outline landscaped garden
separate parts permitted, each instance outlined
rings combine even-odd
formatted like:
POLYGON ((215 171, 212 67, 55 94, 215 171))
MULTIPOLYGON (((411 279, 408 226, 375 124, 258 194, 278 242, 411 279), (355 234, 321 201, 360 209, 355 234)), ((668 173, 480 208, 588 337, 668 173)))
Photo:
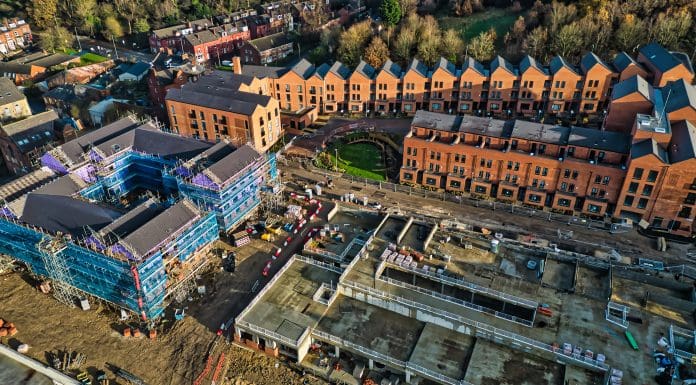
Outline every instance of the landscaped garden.
POLYGON ((375 144, 367 142, 347 143, 343 141, 337 141, 326 150, 319 155, 316 161, 318 166, 329 169, 335 170, 337 164, 338 170, 357 177, 382 181, 386 180, 386 166, 381 148, 375 144), (335 157, 338 152, 338 159, 335 157))

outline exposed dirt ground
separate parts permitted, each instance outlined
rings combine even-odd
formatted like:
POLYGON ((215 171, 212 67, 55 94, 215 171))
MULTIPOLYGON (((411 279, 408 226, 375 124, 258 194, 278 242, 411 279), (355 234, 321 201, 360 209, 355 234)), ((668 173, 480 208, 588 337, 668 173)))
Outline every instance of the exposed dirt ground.
MULTIPOLYGON (((156 340, 145 338, 124 338, 121 333, 125 326, 112 310, 93 304, 95 309, 86 312, 76 308, 72 309, 35 289, 35 284, 29 276, 13 273, 0 276, 0 317, 11 321, 18 327, 19 333, 13 337, 0 337, 0 342, 15 348, 22 343, 31 345, 29 356, 45 363, 49 362, 48 352, 67 350, 85 354, 87 359, 83 368, 93 375, 109 363, 122 368, 143 379, 149 385, 190 385, 204 368, 208 349, 220 324, 237 314, 253 296, 251 288, 257 279, 261 280, 259 288, 267 279, 259 274, 269 256, 270 244, 259 241, 254 241, 238 252, 237 271, 233 274, 222 272, 217 266, 200 278, 199 283, 205 283, 209 295, 188 304, 187 315, 182 321, 165 323, 156 340)), ((323 382, 309 379, 305 382, 301 374, 282 364, 275 367, 276 360, 229 344, 216 352, 224 350, 229 361, 229 369, 222 385, 235 384, 239 385, 318 384, 323 382)), ((111 370, 105 370, 114 384, 126 385, 125 380, 114 379, 111 370)), ((203 384, 210 384, 211 374, 203 384)), ((137 326, 137 321, 132 321, 130 325, 137 326)))

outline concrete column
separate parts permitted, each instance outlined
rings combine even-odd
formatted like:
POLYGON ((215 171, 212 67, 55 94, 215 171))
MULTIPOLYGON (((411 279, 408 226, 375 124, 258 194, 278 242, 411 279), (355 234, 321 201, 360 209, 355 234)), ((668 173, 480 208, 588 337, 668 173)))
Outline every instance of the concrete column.
POLYGON ((236 328, 235 331, 236 334, 240 339, 243 331, 239 328, 236 328))
POLYGON ((259 337, 257 335, 253 335, 252 338, 253 342, 257 344, 261 343, 260 342, 259 337))
POLYGON ((368 368, 371 370, 375 369, 374 368, 374 363, 373 359, 369 359, 368 362, 368 368))
POLYGON ((338 346, 335 346, 335 354, 337 358, 340 356, 340 350, 338 346))
POLYGON ((411 374, 409 370, 405 370, 405 382, 410 384, 411 382, 411 374))
POLYGON ((275 341, 271 340, 267 340, 266 346, 269 348, 274 349, 278 346, 277 345, 275 341))

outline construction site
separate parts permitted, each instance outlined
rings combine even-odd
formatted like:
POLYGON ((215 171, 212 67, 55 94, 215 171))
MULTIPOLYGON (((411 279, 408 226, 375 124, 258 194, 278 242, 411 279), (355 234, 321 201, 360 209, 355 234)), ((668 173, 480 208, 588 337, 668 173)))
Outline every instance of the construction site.
POLYGON ((104 301, 126 311, 137 314, 144 322, 162 316, 168 299, 191 289, 191 279, 207 262, 206 256, 219 234, 243 221, 261 202, 262 189, 270 189, 276 174, 274 156, 260 155, 248 146, 237 148, 225 142, 212 144, 163 132, 151 122, 141 122, 132 117, 127 117, 47 152, 42 158, 42 168, 0 188, 3 205, 0 220, 0 252, 24 263, 35 275, 49 278, 51 287, 44 286, 66 305, 90 308, 90 301, 104 301))
POLYGON ((452 220, 436 222, 376 210, 351 194, 343 194, 324 204, 328 211, 310 221, 302 252, 291 257, 234 321, 234 342, 273 357, 285 357, 314 375, 334 383, 357 384, 550 384, 649 384, 660 376, 679 381, 694 378, 694 274, 688 266, 667 267, 599 251, 594 256, 565 251, 544 239, 521 235, 513 238, 452 220))

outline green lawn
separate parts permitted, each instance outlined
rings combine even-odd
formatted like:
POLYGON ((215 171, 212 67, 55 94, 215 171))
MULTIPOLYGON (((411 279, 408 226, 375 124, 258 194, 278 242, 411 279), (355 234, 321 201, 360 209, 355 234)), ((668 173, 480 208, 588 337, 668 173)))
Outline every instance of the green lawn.
MULTIPOLYGON (((355 143, 353 144, 342 144, 338 146, 339 152, 338 168, 345 170, 347 174, 359 177, 382 181, 386 180, 381 150, 375 145, 368 143, 355 143)), ((334 148, 327 151, 331 162, 331 166, 335 165, 336 160, 334 148)))
POLYGON ((497 33, 497 46, 500 47, 503 42, 503 38, 505 34, 521 13, 515 13, 507 9, 489 8, 482 12, 476 13, 470 16, 460 17, 456 17, 445 14, 437 16, 441 29, 454 29, 460 32, 466 42, 467 42, 482 32, 487 30, 493 27, 497 33))
POLYGON ((100 63, 105 61, 109 59, 108 58, 103 56, 92 53, 86 53, 80 57, 81 64, 85 65, 90 64, 100 63))

